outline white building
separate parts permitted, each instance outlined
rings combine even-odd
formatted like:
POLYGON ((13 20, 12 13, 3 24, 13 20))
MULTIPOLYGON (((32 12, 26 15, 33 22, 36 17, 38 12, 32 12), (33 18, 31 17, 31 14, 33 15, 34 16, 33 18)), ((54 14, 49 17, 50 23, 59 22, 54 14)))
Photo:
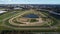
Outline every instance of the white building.
POLYGON ((23 9, 21 8, 14 8, 15 10, 19 9, 23 9))
POLYGON ((6 12, 8 11, 4 11, 0 10, 0 14, 6 12))

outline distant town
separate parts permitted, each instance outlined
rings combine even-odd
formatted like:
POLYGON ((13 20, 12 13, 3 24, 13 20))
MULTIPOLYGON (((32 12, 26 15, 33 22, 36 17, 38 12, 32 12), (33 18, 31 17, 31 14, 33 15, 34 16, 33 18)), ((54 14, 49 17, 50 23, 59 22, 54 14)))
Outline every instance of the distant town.
MULTIPOLYGON (((0 4, 0 8, 2 8, 2 10, 7 10, 20 9, 25 9, 23 10, 34 9, 38 10, 42 9, 51 10, 55 12, 60 13, 60 5, 56 4, 58 5, 54 5, 44 4, 39 4, 41 5, 37 4, 0 4)), ((59 15, 60 15, 60 14, 59 13, 59 15)))

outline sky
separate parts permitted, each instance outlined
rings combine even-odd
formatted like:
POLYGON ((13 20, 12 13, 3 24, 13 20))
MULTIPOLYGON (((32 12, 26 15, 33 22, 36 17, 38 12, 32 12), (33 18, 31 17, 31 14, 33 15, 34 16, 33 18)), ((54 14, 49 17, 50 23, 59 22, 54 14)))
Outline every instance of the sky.
POLYGON ((60 0, 0 0, 0 4, 60 4, 60 0))

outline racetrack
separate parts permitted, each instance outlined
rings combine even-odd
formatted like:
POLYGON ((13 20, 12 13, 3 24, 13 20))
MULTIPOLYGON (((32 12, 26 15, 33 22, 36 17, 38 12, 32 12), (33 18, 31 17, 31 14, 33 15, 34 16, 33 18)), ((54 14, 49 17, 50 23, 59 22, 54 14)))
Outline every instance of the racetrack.
MULTIPOLYGON (((19 27, 18 28, 16 27, 10 26, 5 24, 5 22, 8 18, 9 19, 8 22, 13 25, 14 25, 18 26, 16 25, 22 26, 19 24, 15 24, 17 23, 12 22, 13 19, 18 17, 26 13, 33 12, 31 11, 28 11, 24 12, 18 13, 10 17, 4 19, 2 25, 6 27, 8 27, 14 29, 21 29, 19 30, 23 29, 27 29, 25 30, 30 29, 34 29, 32 30, 37 29, 53 29, 53 27, 51 25, 50 27, 52 28, 47 27, 34 27, 30 28, 29 26, 29 28, 25 27, 21 27, 23 28, 19 27)), ((46 17, 45 15, 40 12, 40 14, 46 17)), ((56 28, 57 30, 57 27, 54 27, 55 30, 56 28)), ((38 11, 38 13, 39 13, 39 12, 38 11)), ((48 23, 47 22, 47 24, 48 24, 48 23)))
MULTIPOLYGON (((41 19, 37 25, 37 21, 35 25, 35 23, 27 24, 17 24, 13 22, 13 19, 25 14, 32 12, 34 11, 27 11, 23 13, 10 19, 9 22, 11 24, 17 26, 34 26, 32 25, 36 26, 40 26, 38 25, 41 21, 41 19)), ((44 15, 40 13, 41 15, 46 16, 44 15)), ((42 25, 42 24, 43 23, 39 24, 42 25)), ((36 13, 37 13, 37 12, 36 11, 36 13)), ((27 23, 28 23, 28 22, 27 21, 27 23)))

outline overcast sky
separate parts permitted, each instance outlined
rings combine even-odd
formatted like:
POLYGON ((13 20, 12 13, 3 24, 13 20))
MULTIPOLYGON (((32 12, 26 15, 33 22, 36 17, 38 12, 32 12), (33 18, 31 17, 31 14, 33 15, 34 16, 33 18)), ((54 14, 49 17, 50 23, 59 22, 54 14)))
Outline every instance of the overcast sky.
POLYGON ((0 0, 0 4, 60 4, 60 0, 0 0))

